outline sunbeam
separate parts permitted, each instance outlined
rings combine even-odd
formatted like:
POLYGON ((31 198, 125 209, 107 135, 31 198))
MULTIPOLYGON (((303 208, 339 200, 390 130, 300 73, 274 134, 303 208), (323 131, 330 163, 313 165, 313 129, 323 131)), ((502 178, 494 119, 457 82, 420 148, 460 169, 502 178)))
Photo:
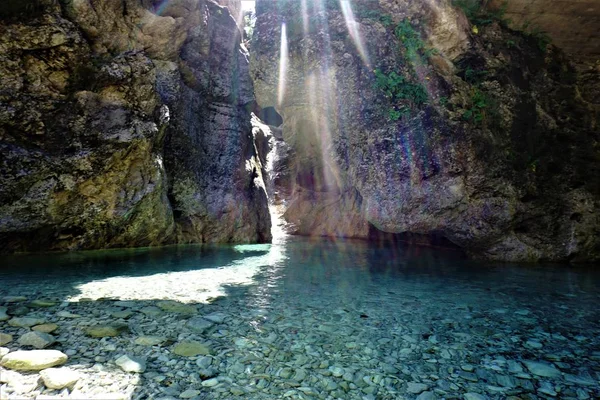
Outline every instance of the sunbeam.
POLYGON ((285 22, 282 23, 281 32, 280 57, 279 71, 278 94, 278 106, 281 107, 283 103, 283 101, 285 94, 286 83, 288 64, 288 52, 287 31, 287 27, 285 22))
POLYGON ((359 24, 356 22, 350 1, 346 0, 340 0, 340 4, 342 11, 350 36, 354 43, 361 58, 366 66, 370 68, 370 61, 361 35, 359 29, 359 24))

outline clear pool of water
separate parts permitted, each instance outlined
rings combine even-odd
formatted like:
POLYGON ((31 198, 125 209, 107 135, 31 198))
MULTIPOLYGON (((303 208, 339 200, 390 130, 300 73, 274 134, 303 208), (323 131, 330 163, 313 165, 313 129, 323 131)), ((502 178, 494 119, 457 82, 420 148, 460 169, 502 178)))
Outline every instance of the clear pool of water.
MULTIPOLYGON (((255 345, 272 349, 250 364, 263 373, 255 379, 229 359, 219 373, 253 388, 255 398, 327 398, 462 398, 467 392, 489 398, 600 398, 600 311, 600 270, 598 266, 530 265, 474 262, 453 251, 349 240, 315 240, 291 238, 272 245, 206 246, 180 246, 155 249, 119 250, 3 257, 0 272, 0 296, 18 295, 56 298, 62 301, 107 298, 143 301, 170 299, 187 303, 214 304, 231 318, 223 332, 246 341, 233 352, 241 357, 255 345), (295 385, 283 385, 295 376, 282 378, 277 373, 288 365, 306 370, 307 376, 295 385), (545 375, 528 362, 541 363, 554 371, 545 375), (267 383, 256 388, 261 378, 267 383), (287 354, 280 361, 276 354, 287 354)), ((213 398, 228 398, 232 393, 214 391, 213 398)))

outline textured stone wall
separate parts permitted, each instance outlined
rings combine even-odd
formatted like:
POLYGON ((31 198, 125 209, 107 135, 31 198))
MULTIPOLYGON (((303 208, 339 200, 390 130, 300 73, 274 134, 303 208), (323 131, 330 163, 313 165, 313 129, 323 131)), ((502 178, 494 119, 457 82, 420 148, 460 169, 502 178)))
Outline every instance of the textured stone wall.
POLYGON ((144 1, 78 0, 66 1, 36 0, 33 7, 21 7, 13 1, 0 12, 0 251, 59 250, 154 245, 177 242, 242 242, 270 240, 270 224, 266 195, 252 136, 249 109, 254 102, 253 90, 248 71, 248 55, 240 44, 240 33, 227 9, 213 2, 201 0, 144 1))
POLYGON ((536 27, 549 34, 554 44, 562 49, 579 61, 589 64, 600 62, 600 1, 594 0, 491 0, 490 4, 495 7, 499 7, 506 2, 507 7, 506 17, 510 19, 513 27, 520 28, 525 24, 536 27))

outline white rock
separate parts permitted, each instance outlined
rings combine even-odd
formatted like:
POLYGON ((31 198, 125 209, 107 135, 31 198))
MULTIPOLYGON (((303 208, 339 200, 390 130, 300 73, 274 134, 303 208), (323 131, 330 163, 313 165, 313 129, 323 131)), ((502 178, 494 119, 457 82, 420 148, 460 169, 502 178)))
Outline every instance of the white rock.
POLYGON ((65 367, 61 368, 49 368, 44 370, 39 373, 46 387, 52 389, 58 389, 69 388, 73 387, 76 382, 80 379, 80 374, 77 372, 65 367))
POLYGON ((114 362, 125 372, 143 373, 146 369, 146 364, 144 360, 140 358, 128 355, 124 355, 120 357, 114 362))
POLYGON ((209 379, 204 381, 202 381, 202 386, 207 387, 211 387, 215 386, 219 383, 218 379, 214 378, 209 379))
POLYGON ((57 350, 34 350, 30 351, 18 351, 12 352, 4 356, 0 361, 0 365, 10 369, 19 370, 40 370, 59 365, 64 364, 68 359, 67 355, 57 350))

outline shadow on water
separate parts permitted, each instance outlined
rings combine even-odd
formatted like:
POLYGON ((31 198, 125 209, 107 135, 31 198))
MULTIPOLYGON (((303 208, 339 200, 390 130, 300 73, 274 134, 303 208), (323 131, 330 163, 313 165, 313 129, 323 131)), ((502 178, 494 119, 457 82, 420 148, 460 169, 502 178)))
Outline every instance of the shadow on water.
MULTIPOLYGON (((371 243, 358 240, 338 240, 291 238, 286 242, 275 245, 207 246, 176 246, 164 248, 134 249, 2 257, 0 272, 0 296, 24 294, 30 298, 54 298, 59 301, 89 298, 94 301, 72 302, 65 310, 76 313, 80 310, 99 310, 93 317, 114 308, 118 299, 136 301, 136 310, 155 305, 157 300, 170 299, 196 305, 200 315, 226 310, 239 322, 233 325, 250 335, 288 315, 300 315, 324 324, 339 317, 340 312, 347 320, 345 327, 366 324, 388 336, 399 326, 423 325, 422 329, 442 336, 462 325, 459 321, 451 328, 441 324, 445 317, 463 315, 470 321, 479 318, 520 330, 523 323, 493 311, 502 307, 531 309, 536 315, 538 324, 549 332, 573 332, 583 327, 597 329, 598 313, 595 309, 600 285, 600 274, 596 268, 549 265, 526 265, 476 262, 466 259, 460 252, 392 243, 371 243), (578 309, 577 315, 570 315, 572 309, 578 309)), ((138 313, 123 321, 129 324, 131 331, 114 340, 120 346, 106 361, 88 356, 75 357, 66 364, 82 361, 87 369, 99 364, 107 370, 123 374, 107 360, 127 352, 141 331, 134 325, 142 321, 141 333, 152 335, 158 324, 147 324, 148 318, 138 313)), ((132 398, 146 398, 151 384, 148 373, 165 374, 157 358, 152 360, 146 373, 138 378, 132 398)), ((174 395, 189 388, 200 390, 200 398, 211 398, 210 390, 192 380, 187 387, 169 389, 168 384, 156 383, 164 395, 174 395)), ((78 328, 58 334, 59 341, 53 348, 65 351, 83 332, 78 328)), ((202 340, 201 336, 183 330, 171 332, 170 343, 190 337, 202 340)), ((215 339, 215 352, 231 351, 231 342, 215 339)), ((171 315, 170 323, 183 328, 188 315, 171 315)), ((135 355, 150 356, 154 350, 137 347, 135 355)), ((28 331, 3 325, 3 330, 19 335, 28 331)), ((190 368, 195 369, 193 362, 180 358, 190 368)), ((11 312, 18 304, 5 304, 11 312)), ((18 346, 14 342, 7 345, 14 351, 18 346)))

